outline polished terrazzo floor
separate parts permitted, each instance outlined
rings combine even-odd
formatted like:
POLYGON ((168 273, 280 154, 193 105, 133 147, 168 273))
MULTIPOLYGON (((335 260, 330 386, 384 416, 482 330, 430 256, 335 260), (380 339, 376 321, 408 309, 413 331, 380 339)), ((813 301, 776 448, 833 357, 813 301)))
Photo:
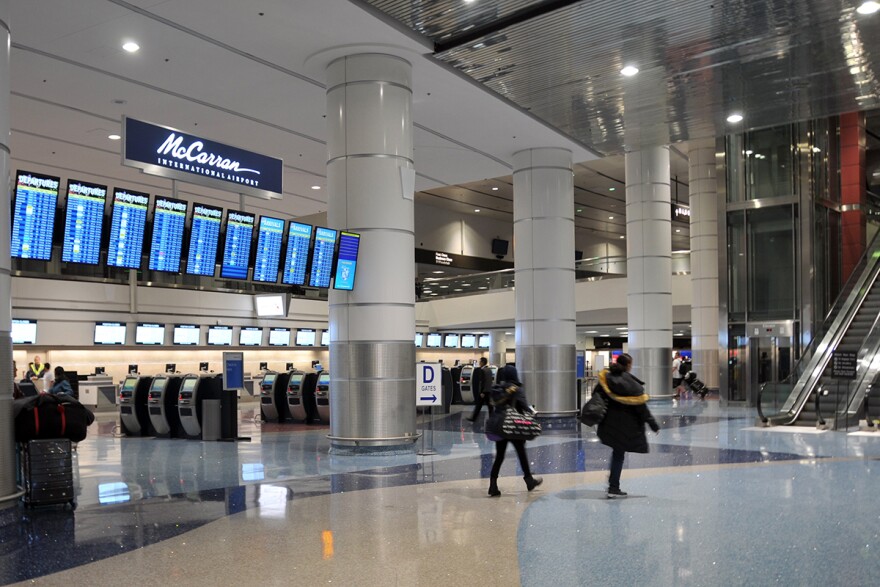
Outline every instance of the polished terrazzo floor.
POLYGON ((114 437, 114 420, 102 415, 76 453, 78 507, 0 510, 0 577, 2 584, 83 585, 135 582, 148 585, 594 585, 874 585, 880 575, 880 435, 755 427, 752 411, 720 408, 718 401, 685 400, 651 406, 663 429, 650 437, 651 454, 627 456, 622 485, 631 496, 624 500, 605 500, 604 491, 609 450, 599 443, 593 430, 575 426, 574 420, 555 422, 542 437, 528 444, 530 462, 545 484, 528 494, 511 448, 502 471, 501 498, 489 499, 486 492, 493 447, 461 411, 433 417, 435 456, 345 457, 329 455, 325 427, 254 424, 252 403, 242 408, 240 432, 253 440, 238 443, 114 437))

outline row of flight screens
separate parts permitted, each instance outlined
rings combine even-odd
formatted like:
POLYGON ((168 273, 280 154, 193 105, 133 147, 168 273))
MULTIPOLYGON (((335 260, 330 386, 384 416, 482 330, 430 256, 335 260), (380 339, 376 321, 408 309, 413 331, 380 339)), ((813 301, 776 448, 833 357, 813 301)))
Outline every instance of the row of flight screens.
MULTIPOLYGON (((283 284, 328 288, 332 275, 334 289, 353 290, 360 238, 358 234, 289 221, 286 233, 287 246, 281 271, 281 280, 283 284)), ((278 281, 285 230, 285 220, 262 215, 257 226, 255 215, 246 212, 226 210, 225 238, 220 278, 247 280, 250 265, 254 227, 258 226, 258 235, 252 277, 254 281, 273 283, 278 281)), ((11 243, 12 258, 51 260, 60 178, 21 171, 17 172, 11 243)), ((99 263, 104 227, 104 213, 108 189, 104 186, 68 179, 62 255, 62 262, 95 265, 99 263)), ((150 198, 146 193, 116 188, 113 192, 112 211, 106 261, 108 266, 140 270, 150 198)), ((185 229, 189 207, 188 202, 156 195, 154 199, 148 268, 153 271, 180 273, 185 229)), ((185 273, 193 275, 214 276, 224 208, 193 203, 185 273)))
MULTIPOLYGON (((489 335, 442 333, 416 333, 414 346, 432 348, 489 348, 489 335)), ((124 345, 127 341, 127 324, 119 322, 97 322, 95 326, 93 343, 97 345, 124 345)), ((135 331, 135 345, 165 345, 166 325, 157 323, 137 323, 135 331)), ((12 344, 37 344, 37 320, 12 319, 12 344)), ((201 345, 201 326, 194 324, 175 324, 173 330, 172 345, 195 346, 201 345)), ((207 346, 231 346, 233 339, 233 326, 207 326, 207 346)), ((239 327, 239 346, 262 346, 264 327, 239 327)), ((268 346, 290 346, 291 328, 269 328, 268 346)), ((316 346, 317 338, 316 329, 296 329, 295 346, 316 346)), ((329 330, 321 331, 320 346, 329 346, 329 330)))

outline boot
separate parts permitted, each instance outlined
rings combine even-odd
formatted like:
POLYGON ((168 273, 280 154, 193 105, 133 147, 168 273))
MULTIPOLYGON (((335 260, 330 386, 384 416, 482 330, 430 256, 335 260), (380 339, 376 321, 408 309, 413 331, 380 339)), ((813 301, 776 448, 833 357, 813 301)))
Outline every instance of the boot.
POLYGON ((490 479, 490 486, 487 494, 491 497, 497 497, 501 495, 501 493, 497 485, 497 479, 490 479))
POLYGON ((531 491, 543 483, 543 479, 540 477, 536 477, 528 476, 524 478, 525 482, 527 486, 528 491, 531 491))

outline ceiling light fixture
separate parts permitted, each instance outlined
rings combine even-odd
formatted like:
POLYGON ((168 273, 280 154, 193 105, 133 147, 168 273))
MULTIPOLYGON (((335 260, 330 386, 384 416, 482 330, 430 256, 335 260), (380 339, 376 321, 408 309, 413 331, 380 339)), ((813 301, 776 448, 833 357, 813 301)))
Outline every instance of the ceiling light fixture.
POLYGON ((609 220, 613 220, 614 218, 614 216, 609 216, 608 218, 609 220))
POLYGON ((608 191, 614 191, 617 189, 614 187, 610 187, 608 191))
POLYGON ((121 136, 117 134, 110 134, 109 136, 108 134, 108 139, 116 141, 121 139, 121 136))
POLYGON ((625 237, 626 236, 622 235, 618 238, 623 239, 625 239, 625 237))
POLYGON ((497 187, 492 187, 492 189, 491 187, 492 191, 497 191, 500 189, 497 187))
POLYGON ((859 14, 867 15, 872 14, 880 10, 880 3, 873 1, 869 0, 869 1, 864 2, 856 9, 859 14))
POLYGON ((677 233, 680 233, 681 231, 681 229, 675 229, 676 234, 677 233))
POLYGON ((482 210, 478 208, 476 209, 473 210, 475 211, 473 212, 478 213, 482 210))
POLYGON ((128 41, 123 43, 122 47, 126 52, 133 53, 137 52, 141 48, 136 42, 132 41, 128 41))
POLYGON ((733 113, 728 116, 726 120, 730 123, 738 123, 742 121, 743 120, 743 116, 739 113, 733 113))
POLYGON ((583 212, 583 209, 582 208, 578 208, 577 207, 576 212, 581 213, 579 212, 583 212))
POLYGON ((628 77, 634 76, 639 73, 639 69, 633 65, 629 65, 624 67, 620 70, 621 75, 628 77))

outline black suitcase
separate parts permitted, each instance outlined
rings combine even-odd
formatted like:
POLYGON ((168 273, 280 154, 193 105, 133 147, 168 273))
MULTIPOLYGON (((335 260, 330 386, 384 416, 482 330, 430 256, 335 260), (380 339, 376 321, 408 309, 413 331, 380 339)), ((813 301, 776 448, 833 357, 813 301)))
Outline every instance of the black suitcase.
POLYGON ((75 508, 75 499, 73 479, 72 448, 70 439, 43 439, 21 443, 21 470, 25 504, 29 506, 70 503, 75 508))

